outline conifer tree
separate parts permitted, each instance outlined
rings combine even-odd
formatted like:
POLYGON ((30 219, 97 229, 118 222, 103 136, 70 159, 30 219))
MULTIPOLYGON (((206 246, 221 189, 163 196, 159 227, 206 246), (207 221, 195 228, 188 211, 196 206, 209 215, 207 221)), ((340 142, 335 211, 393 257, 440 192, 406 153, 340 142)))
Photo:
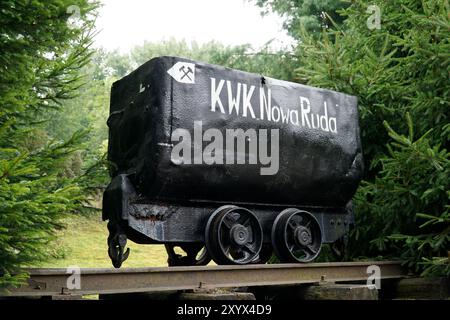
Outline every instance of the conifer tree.
MULTIPOLYGON (((334 24, 332 28, 323 29, 320 37, 303 26, 299 26, 297 56, 298 63, 297 75, 301 82, 358 96, 360 123, 366 168, 365 181, 356 196, 356 227, 351 234, 348 258, 359 256, 402 257, 416 272, 450 275, 448 260, 448 249, 450 245, 449 193, 450 187, 450 157, 448 152, 450 132, 450 84, 449 80, 450 60, 450 9, 448 0, 374 0, 354 0, 348 7, 339 11, 343 22, 334 24)), ((269 1, 269 3, 299 3, 303 1, 280 1, 269 1)), ((295 17, 301 13, 285 11, 288 16, 295 17)))
POLYGON ((18 285, 27 276, 19 270, 25 266, 35 263, 45 258, 50 254, 47 245, 52 238, 56 229, 61 227, 60 218, 65 214, 79 210, 85 196, 74 177, 68 177, 63 174, 63 162, 80 147, 86 132, 77 131, 66 141, 50 140, 42 128, 42 122, 47 120, 48 111, 58 109, 62 101, 71 98, 82 83, 78 71, 89 60, 95 9, 99 4, 86 0, 2 0, 0 4, 0 267, 0 286, 18 285))
POLYGON ((348 6, 348 1, 338 0, 250 0, 255 2, 257 6, 263 9, 262 13, 266 14, 271 11, 275 12, 284 18, 284 27, 294 39, 298 39, 302 27, 312 35, 318 36, 322 31, 322 29, 331 27, 333 23, 340 25, 346 18, 338 13, 340 10, 348 6))

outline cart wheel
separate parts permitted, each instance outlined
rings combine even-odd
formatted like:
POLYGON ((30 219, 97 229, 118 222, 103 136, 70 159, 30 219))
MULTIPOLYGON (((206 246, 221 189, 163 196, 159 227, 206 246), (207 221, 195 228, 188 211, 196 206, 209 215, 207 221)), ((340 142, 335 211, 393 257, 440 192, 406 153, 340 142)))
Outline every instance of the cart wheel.
POLYGON ((168 255, 168 266, 200 266, 207 265, 211 260, 211 259, 204 245, 195 243, 196 244, 182 244, 178 245, 170 244, 165 244, 166 251, 168 255), (178 246, 186 253, 186 257, 175 253, 174 248, 178 246))
POLYGON ((348 235, 346 234, 337 240, 333 243, 330 244, 330 248, 333 255, 336 261, 345 261, 347 251, 348 241, 348 235))
POLYGON ((273 254, 273 250, 271 244, 268 244, 264 243, 258 255, 251 263, 254 264, 265 264, 269 261, 273 254))
POLYGON ((276 218, 272 228, 272 245, 277 256, 281 262, 309 262, 315 259, 318 255, 320 251, 322 242, 322 234, 320 226, 316 218, 309 212, 293 208, 282 211, 276 218))
POLYGON ((205 232, 205 242, 208 252, 214 261, 218 264, 245 264, 250 263, 254 260, 257 259, 262 246, 262 241, 263 237, 262 228, 256 216, 249 210, 241 207, 231 206, 223 206, 216 210, 210 217, 207 224, 205 232))

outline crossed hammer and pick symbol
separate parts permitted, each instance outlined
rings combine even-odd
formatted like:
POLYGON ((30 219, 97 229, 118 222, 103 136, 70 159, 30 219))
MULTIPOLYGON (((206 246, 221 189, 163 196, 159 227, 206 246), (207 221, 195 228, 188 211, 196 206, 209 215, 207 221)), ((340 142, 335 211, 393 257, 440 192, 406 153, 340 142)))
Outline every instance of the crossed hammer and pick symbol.
POLYGON ((189 66, 187 67, 183 65, 179 69, 179 71, 183 72, 183 77, 182 75, 181 80, 186 77, 191 81, 192 81, 191 77, 188 75, 191 73, 193 73, 193 71, 189 66))

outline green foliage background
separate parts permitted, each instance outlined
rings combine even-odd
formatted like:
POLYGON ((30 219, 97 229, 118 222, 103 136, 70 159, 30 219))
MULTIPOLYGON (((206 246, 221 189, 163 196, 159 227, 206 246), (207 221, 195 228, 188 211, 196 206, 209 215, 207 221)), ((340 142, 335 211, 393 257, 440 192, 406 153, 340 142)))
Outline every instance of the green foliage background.
MULTIPOLYGON (((300 44, 295 49, 298 63, 295 75, 298 81, 315 86, 327 88, 357 96, 359 105, 361 134, 366 165, 366 176, 354 200, 356 215, 356 225, 350 235, 349 247, 345 259, 368 257, 403 258, 416 273, 450 275, 448 256, 450 247, 449 192, 450 188, 449 147, 450 84, 449 80, 450 48, 449 40, 450 14, 448 1, 391 0, 341 2, 342 6, 337 12, 341 18, 323 28, 321 34, 301 22, 298 16, 303 16, 305 7, 310 1, 273 0, 256 2, 289 17, 287 27, 300 44), (372 21, 370 5, 378 5, 381 13, 381 29, 369 28, 367 22, 372 21)), ((322 15, 333 21, 337 6, 333 1, 318 1, 324 5, 322 15)))
POLYGON ((300 33, 303 28, 311 35, 319 36, 323 29, 329 29, 333 24, 341 24, 346 18, 339 14, 339 10, 348 7, 350 1, 334 0, 253 0, 253 2, 262 9, 262 14, 273 12, 277 13, 284 18, 284 22, 283 26, 294 39, 300 40, 300 33))
POLYGON ((82 186, 77 182, 78 176, 65 174, 62 166, 78 150, 82 148, 86 133, 81 130, 73 131, 65 140, 53 138, 44 128, 50 111, 59 109, 63 101, 73 97, 82 82, 78 70, 89 62, 90 53, 88 49, 92 38, 93 17, 89 13, 95 9, 98 4, 84 0, 66 1, 13 1, 5 0, 0 3, 0 211, 0 286, 19 284, 25 276, 18 268, 47 258, 51 252, 47 245, 53 237, 55 229, 61 228, 60 219, 64 214, 80 211, 86 200, 82 186), (71 5, 77 5, 81 12, 82 27, 71 26, 68 22, 70 16, 66 9, 71 5))

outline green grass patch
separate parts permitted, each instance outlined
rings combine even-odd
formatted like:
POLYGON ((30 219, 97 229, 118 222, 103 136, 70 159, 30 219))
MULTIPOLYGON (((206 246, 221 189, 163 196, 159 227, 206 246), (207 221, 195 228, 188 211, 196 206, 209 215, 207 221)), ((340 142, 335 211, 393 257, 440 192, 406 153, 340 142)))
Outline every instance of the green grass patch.
MULTIPOLYGON (((101 213, 89 216, 75 216, 67 218, 64 221, 66 228, 58 233, 57 240, 51 245, 55 247, 58 257, 34 267, 63 268, 70 266, 89 267, 112 267, 107 251, 107 238, 108 236, 107 223, 101 220, 101 213)), ((146 267, 167 266, 167 255, 163 245, 141 245, 128 241, 128 246, 131 250, 129 258, 123 263, 122 267, 146 267)))

